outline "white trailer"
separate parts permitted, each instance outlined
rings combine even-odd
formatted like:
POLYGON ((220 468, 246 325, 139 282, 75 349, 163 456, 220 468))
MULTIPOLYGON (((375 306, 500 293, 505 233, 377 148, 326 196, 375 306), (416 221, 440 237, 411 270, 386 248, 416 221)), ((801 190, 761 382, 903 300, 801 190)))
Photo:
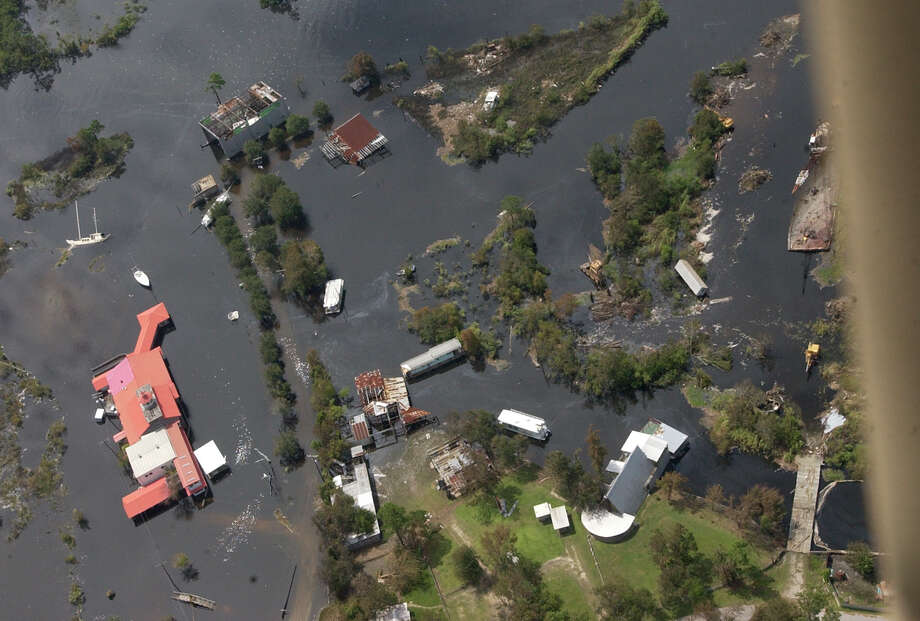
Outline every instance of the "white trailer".
POLYGON ((689 263, 685 259, 681 259, 675 264, 675 269, 694 294, 699 298, 704 297, 708 292, 708 287, 689 263))
POLYGON ((512 409, 503 409, 499 415, 497 420, 500 426, 510 431, 524 435, 541 441, 545 441, 551 433, 544 419, 512 409))
POLYGON ((344 289, 344 279, 335 279, 326 282, 323 305, 325 314, 330 315, 340 312, 342 305, 344 289))
POLYGON ((428 351, 418 355, 404 362, 400 365, 403 376, 408 379, 424 374, 440 366, 448 363, 462 356, 462 346, 460 342, 456 337, 431 348, 428 351))

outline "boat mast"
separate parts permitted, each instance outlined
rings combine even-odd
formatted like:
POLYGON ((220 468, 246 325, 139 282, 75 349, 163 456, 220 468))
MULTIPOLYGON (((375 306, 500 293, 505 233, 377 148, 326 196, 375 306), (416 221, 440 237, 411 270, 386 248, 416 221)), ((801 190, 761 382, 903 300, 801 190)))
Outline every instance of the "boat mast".
POLYGON ((95 235, 99 236, 98 235, 98 227, 96 217, 96 211, 94 206, 93 211, 93 218, 95 231, 95 235))

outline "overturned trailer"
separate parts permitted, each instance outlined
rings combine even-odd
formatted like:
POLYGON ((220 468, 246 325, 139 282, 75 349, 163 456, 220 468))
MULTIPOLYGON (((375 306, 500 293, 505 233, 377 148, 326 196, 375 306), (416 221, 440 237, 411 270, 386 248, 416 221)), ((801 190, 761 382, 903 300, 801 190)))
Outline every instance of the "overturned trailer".
POLYGON ((681 259, 675 264, 675 269, 693 293, 699 298, 704 297, 708 292, 708 287, 689 263, 685 259, 681 259))

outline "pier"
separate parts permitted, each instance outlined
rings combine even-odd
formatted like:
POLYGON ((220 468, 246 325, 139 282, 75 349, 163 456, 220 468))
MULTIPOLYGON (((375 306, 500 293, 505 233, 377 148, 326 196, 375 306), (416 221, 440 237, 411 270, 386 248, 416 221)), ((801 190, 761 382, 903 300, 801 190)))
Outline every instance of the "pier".
POLYGON ((796 460, 798 470, 790 522, 788 539, 786 549, 795 552, 810 553, 813 532, 821 466, 823 462, 823 456, 819 454, 799 455, 796 460))

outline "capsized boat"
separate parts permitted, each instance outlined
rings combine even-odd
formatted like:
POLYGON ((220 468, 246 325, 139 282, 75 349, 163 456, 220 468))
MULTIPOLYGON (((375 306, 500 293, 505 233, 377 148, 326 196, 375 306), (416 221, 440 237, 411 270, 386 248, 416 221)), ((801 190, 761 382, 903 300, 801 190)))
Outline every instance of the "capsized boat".
POLYGON ((80 228, 80 224, 78 202, 75 200, 75 206, 77 225, 78 238, 74 240, 69 239, 65 240, 70 247, 89 245, 103 242, 108 239, 110 235, 106 233, 100 233, 98 230, 95 208, 93 210, 93 217, 95 232, 83 237, 80 228))
POLYGON ((135 267, 133 274, 134 279, 142 286, 146 288, 150 288, 150 280, 146 273, 139 269, 140 268, 135 267))

